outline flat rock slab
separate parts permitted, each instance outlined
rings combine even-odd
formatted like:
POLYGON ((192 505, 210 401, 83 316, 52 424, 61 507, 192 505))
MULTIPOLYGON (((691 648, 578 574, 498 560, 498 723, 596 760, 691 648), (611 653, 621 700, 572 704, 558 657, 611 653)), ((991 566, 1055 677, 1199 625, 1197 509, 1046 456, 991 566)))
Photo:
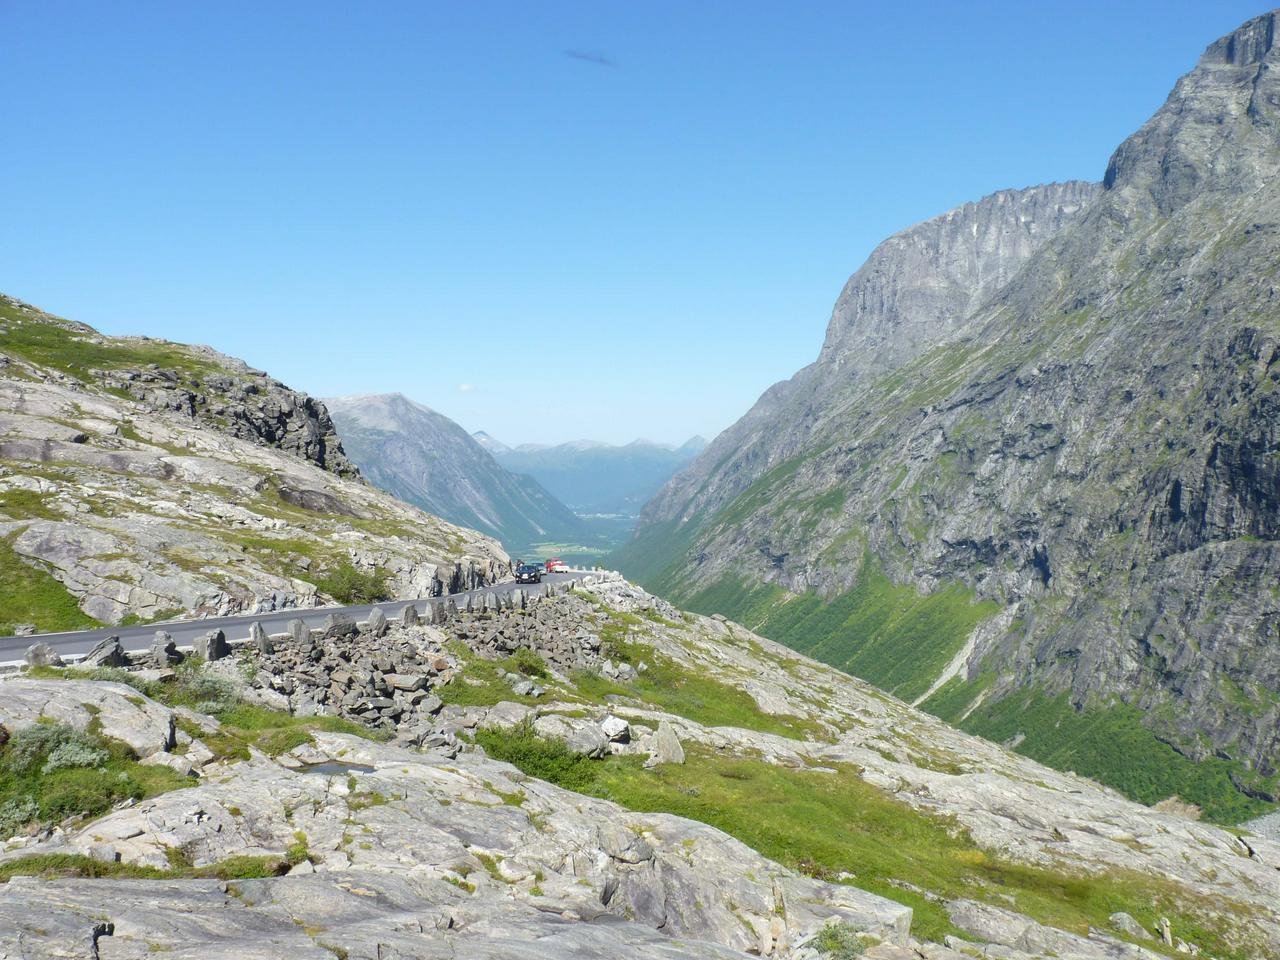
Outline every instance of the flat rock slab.
POLYGON ((69 680, 34 680, 16 678, 0 683, 0 725, 13 730, 31 725, 43 718, 65 723, 82 731, 95 719, 99 722, 102 734, 125 743, 141 757, 171 748, 175 741, 174 715, 172 710, 143 696, 131 686, 119 683, 69 680))
POLYGON ((523 904, 505 904, 501 912, 476 910, 466 893, 444 883, 422 885, 391 876, 356 873, 223 883, 219 881, 35 880, 21 877, 0 888, 0 956, 39 960, 99 957, 103 960, 152 960, 156 955, 191 960, 332 960, 336 954, 360 960, 390 957, 431 960, 591 960, 612 956, 651 960, 742 960, 746 954, 712 943, 672 939, 641 924, 611 917, 592 923, 574 922, 523 904))

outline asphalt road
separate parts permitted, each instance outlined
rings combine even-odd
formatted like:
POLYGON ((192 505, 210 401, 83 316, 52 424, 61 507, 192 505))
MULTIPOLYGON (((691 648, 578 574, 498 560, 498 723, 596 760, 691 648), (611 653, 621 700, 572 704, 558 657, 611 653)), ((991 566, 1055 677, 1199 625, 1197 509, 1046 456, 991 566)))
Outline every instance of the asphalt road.
POLYGON ((469 596, 479 597, 484 594, 506 595, 519 588, 538 595, 547 584, 557 584, 584 577, 585 571, 545 574, 541 585, 504 582, 476 590, 447 595, 443 597, 391 601, 374 604, 278 610, 273 612, 214 618, 172 621, 127 627, 106 627, 83 631, 0 638, 0 665, 21 662, 28 647, 40 640, 50 644, 63 658, 82 657, 108 636, 117 636, 126 651, 148 650, 156 632, 161 629, 172 635, 179 647, 190 647, 198 637, 215 629, 221 629, 229 641, 248 640, 251 623, 259 621, 268 634, 287 633, 286 626, 292 619, 302 619, 309 627, 318 628, 327 616, 335 612, 347 614, 358 621, 367 619, 374 607, 380 608, 389 619, 398 618, 405 607, 412 604, 421 608, 428 600, 443 602, 451 598, 461 607, 469 596))

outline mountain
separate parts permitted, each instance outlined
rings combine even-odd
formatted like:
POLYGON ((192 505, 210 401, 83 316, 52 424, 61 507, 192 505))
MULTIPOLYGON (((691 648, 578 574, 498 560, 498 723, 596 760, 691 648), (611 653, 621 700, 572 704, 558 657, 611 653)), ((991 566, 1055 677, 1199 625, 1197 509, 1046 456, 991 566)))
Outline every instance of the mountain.
POLYGON ((347 457, 324 404, 214 350, 139 337, 111 337, 0 295, 0 581, 0 632, 24 623, 47 631, 184 615, 217 615, 303 606, 374 595, 417 597, 497 577, 509 562, 496 542, 405 505, 367 486, 347 457))
POLYGON ((612 514, 635 517, 641 507, 681 467, 690 461, 706 444, 700 437, 694 437, 679 448, 638 440, 626 445, 616 446, 597 441, 581 440, 550 446, 527 444, 512 448, 495 442, 485 434, 491 454, 508 470, 531 476, 579 514, 612 514))
POLYGON ((1067 184, 998 193, 888 239, 847 282, 816 363, 774 388, 646 506, 636 537, 617 558, 620 568, 697 610, 717 610, 1036 758, 1102 779, 1143 800, 1178 792, 1221 820, 1234 820, 1280 795, 1280 291, 1280 80, 1274 70, 1276 14, 1269 12, 1212 44, 1155 115, 1114 152, 1101 185, 1067 184))
POLYGON ((530 545, 545 542, 576 541, 584 536, 583 523, 534 479, 504 469, 483 445, 448 418, 397 393, 336 398, 326 401, 351 455, 370 482, 405 501, 455 523, 473 527, 499 539, 513 551, 522 552, 530 545))
POLYGON ((473 439, 482 447, 491 453, 500 452, 504 452, 511 449, 483 431, 478 431, 472 434, 473 439))

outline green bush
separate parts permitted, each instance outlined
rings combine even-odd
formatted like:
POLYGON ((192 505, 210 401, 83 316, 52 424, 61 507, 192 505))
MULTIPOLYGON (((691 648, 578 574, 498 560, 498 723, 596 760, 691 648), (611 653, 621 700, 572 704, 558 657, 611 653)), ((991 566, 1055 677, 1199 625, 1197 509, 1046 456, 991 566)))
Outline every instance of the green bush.
POLYGON ((512 729, 482 728, 476 732, 476 740, 492 758, 511 763, 530 776, 548 781, 573 791, 587 793, 595 780, 596 763, 583 755, 571 751, 563 742, 542 737, 535 733, 530 723, 526 722, 512 729))
POLYGON ((351 563, 344 561, 316 583, 317 588, 340 603, 349 605, 378 602, 393 599, 387 583, 385 573, 379 570, 367 573, 363 573, 354 568, 351 563))
POLYGON ((41 769, 45 775, 61 769, 82 768, 94 768, 102 766, 109 758, 108 752, 85 742, 76 741, 63 742, 50 751, 44 764, 41 769))
MULTIPOLYGON (((7 772, 17 775, 25 775, 42 760, 46 761, 44 773, 60 767, 48 768, 48 761, 57 751, 79 751, 85 754, 94 752, 96 747, 87 736, 62 723, 37 723, 16 731, 8 742, 0 765, 7 772)), ((98 764, 79 764, 71 762, 61 766, 82 766, 98 764)), ((96 751, 103 755, 96 763, 105 761, 105 751, 96 751)))
POLYGON ((855 960, 863 955, 865 947, 858 935, 858 928, 843 921, 826 925, 813 940, 812 944, 821 954, 834 960, 855 960))
POLYGON ((19 833, 27 825, 36 819, 39 814, 39 806, 31 797, 23 796, 0 803, 0 840, 4 840, 19 833))

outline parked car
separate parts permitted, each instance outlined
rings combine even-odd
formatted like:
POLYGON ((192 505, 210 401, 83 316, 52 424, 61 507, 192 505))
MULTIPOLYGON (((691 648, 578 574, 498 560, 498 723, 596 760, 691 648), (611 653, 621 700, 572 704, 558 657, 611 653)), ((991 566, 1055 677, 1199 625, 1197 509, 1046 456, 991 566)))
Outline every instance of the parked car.
POLYGON ((567 569, 567 565, 561 558, 550 558, 545 561, 545 568, 548 573, 556 572, 567 569))
POLYGON ((516 581, 520 583, 540 583, 542 576, 542 571, 537 565, 525 563, 517 567, 515 574, 516 581))

